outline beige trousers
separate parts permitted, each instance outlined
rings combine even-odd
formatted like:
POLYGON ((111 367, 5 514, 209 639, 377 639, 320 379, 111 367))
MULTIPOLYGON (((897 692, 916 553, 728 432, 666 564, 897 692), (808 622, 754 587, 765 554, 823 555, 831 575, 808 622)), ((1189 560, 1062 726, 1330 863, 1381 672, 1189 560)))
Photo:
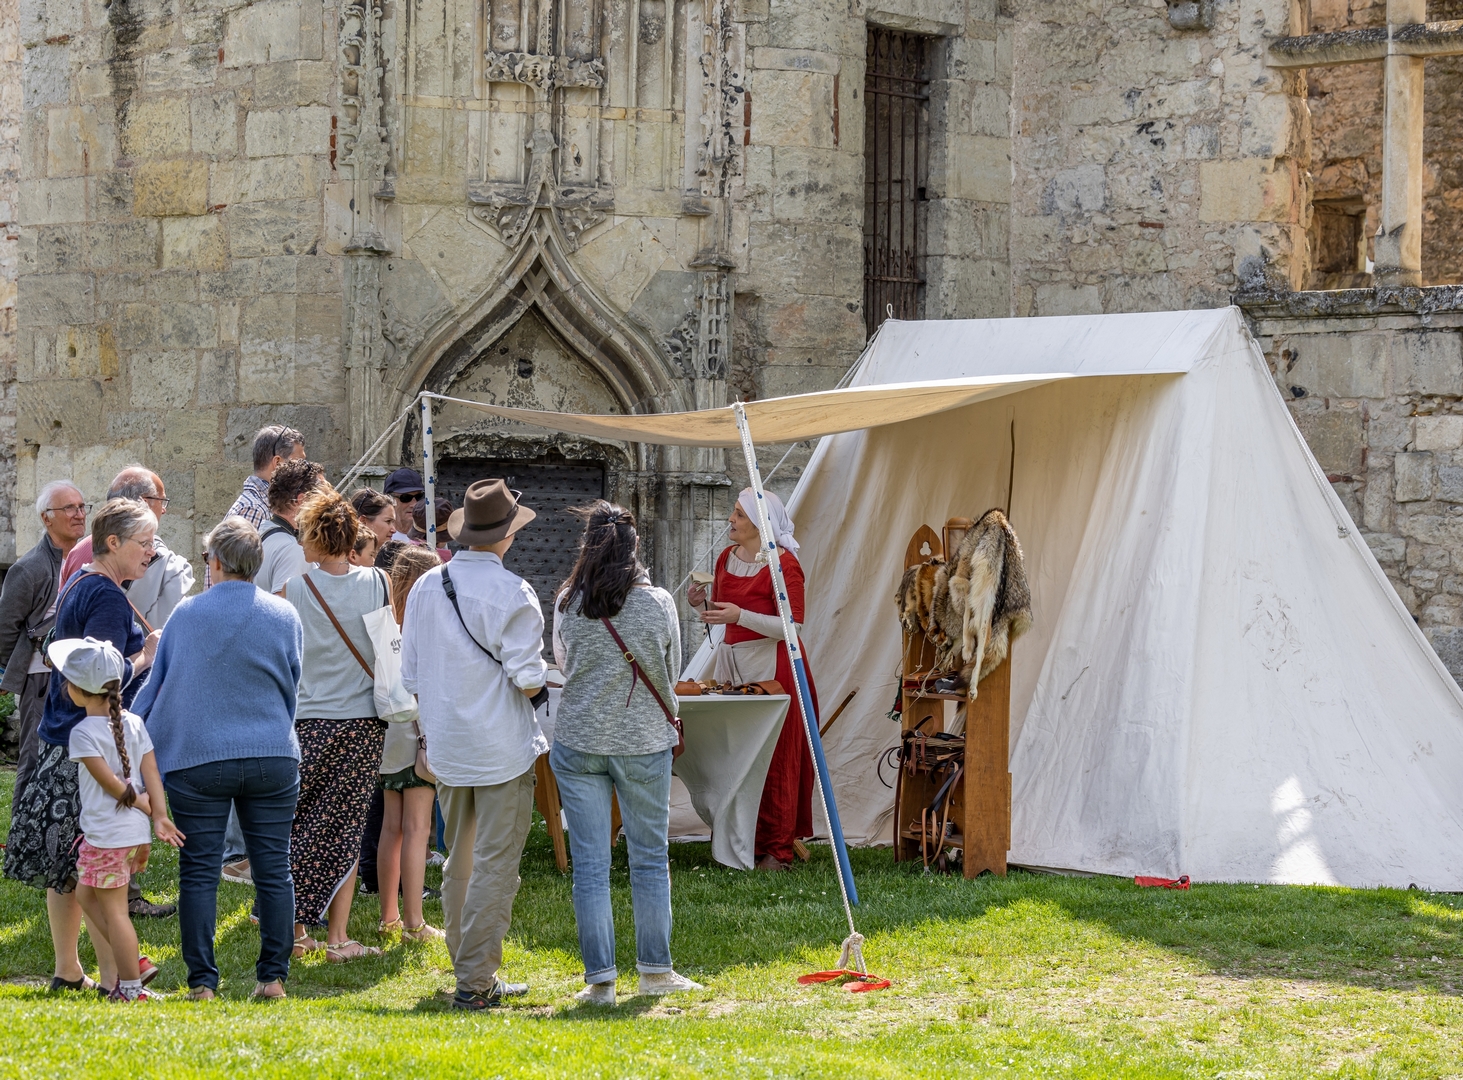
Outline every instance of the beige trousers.
POLYGON ((511 922, 512 905, 520 884, 518 870, 530 826, 535 777, 532 769, 515 779, 493 786, 455 787, 438 781, 436 791, 444 821, 444 837, 450 853, 443 870, 442 895, 446 941, 460 991, 491 992, 502 960, 502 943, 511 922))

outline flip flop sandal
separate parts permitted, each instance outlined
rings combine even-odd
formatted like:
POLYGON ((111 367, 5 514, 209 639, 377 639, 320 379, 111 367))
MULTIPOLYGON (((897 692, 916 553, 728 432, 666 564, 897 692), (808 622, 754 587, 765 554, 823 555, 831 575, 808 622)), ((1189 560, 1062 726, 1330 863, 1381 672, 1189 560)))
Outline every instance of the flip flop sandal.
POLYGON ((405 928, 403 920, 399 918, 391 921, 382 921, 378 922, 378 935, 401 934, 405 928))
POLYGON ((365 946, 353 939, 347 939, 333 945, 326 944, 327 962, 336 963, 346 963, 365 958, 381 955, 381 949, 374 947, 365 946), (343 950, 353 946, 361 951, 349 955, 344 955, 343 950))

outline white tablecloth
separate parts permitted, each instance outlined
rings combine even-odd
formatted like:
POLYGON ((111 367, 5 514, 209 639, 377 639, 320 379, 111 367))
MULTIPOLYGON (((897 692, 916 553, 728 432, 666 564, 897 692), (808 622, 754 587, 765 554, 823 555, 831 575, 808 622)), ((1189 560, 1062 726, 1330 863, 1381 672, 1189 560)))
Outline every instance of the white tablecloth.
POLYGON ((788 695, 746 696, 705 696, 679 697, 679 712, 684 730, 686 749, 673 766, 673 772, 682 781, 698 816, 711 827, 712 857, 731 868, 750 869, 754 864, 754 847, 757 816, 767 770, 791 702, 788 695))

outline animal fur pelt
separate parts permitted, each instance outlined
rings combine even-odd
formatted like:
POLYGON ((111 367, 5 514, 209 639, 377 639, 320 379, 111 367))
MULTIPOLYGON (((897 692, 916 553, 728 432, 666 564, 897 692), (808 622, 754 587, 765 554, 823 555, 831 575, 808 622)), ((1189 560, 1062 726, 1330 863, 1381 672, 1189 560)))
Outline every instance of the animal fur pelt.
POLYGON ((1031 599, 1019 541, 1002 511, 994 509, 987 511, 966 534, 946 566, 936 572, 932 613, 950 644, 951 668, 958 658, 962 676, 973 691, 976 684, 1006 659, 1010 640, 1027 631, 1032 621, 1031 599))
POLYGON ((932 640, 943 636, 933 616, 933 601, 936 571, 945 564, 943 559, 934 559, 909 568, 905 573, 896 596, 901 624, 906 632, 911 634, 922 632, 932 640))

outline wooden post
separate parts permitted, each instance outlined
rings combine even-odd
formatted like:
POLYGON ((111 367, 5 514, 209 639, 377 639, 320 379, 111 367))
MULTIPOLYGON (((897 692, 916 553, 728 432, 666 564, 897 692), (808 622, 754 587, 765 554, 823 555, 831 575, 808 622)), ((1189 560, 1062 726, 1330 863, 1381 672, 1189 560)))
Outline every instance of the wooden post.
POLYGON ((1010 655, 979 684, 977 696, 966 705, 966 770, 964 778, 963 867, 965 878, 973 878, 986 869, 1003 877, 1007 870, 1007 855, 1010 846, 1011 778, 1009 765, 1010 692, 1010 655))

